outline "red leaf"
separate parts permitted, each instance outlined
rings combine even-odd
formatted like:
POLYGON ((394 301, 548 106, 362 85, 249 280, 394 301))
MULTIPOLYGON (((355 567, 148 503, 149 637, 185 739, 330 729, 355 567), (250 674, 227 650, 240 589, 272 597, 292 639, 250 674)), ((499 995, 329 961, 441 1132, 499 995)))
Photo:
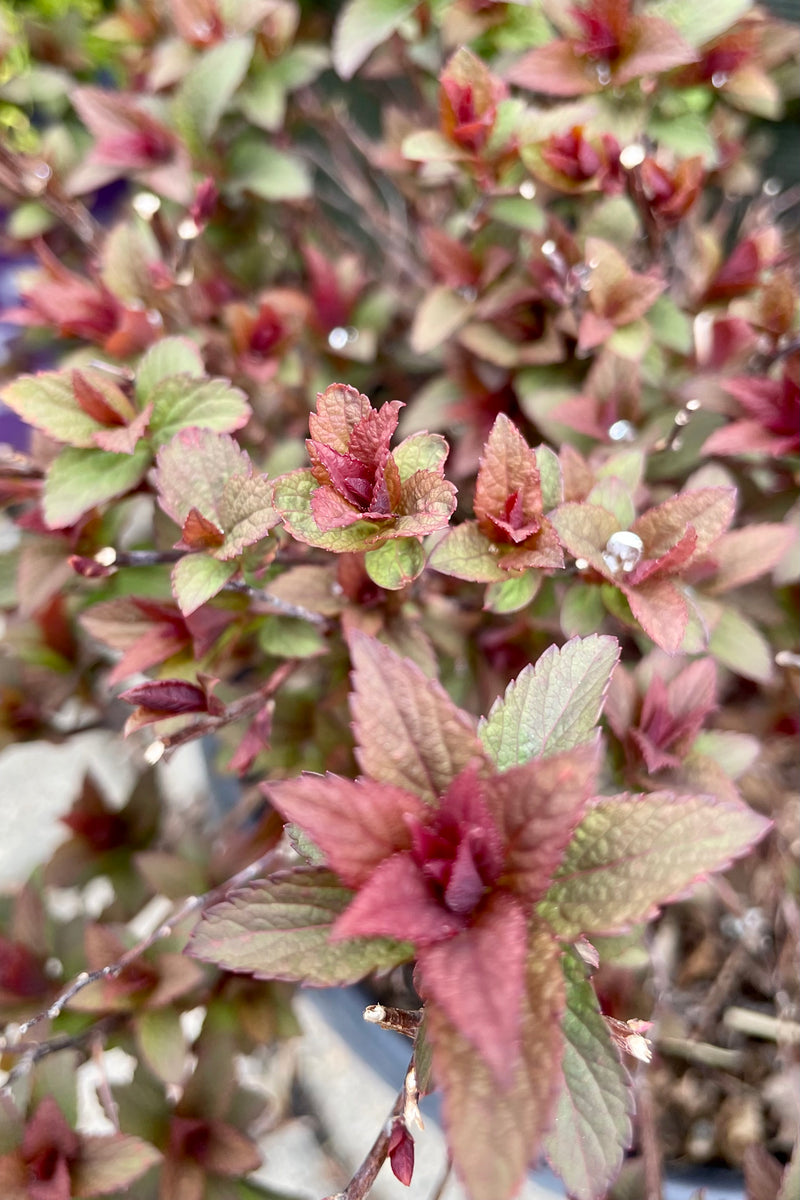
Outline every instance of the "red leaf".
POLYGON ((191 507, 183 523, 182 530, 182 541, 191 550, 203 550, 215 548, 221 546, 225 540, 224 532, 213 522, 202 515, 197 508, 191 507))
POLYGON ((411 844, 408 818, 423 819, 427 808, 419 797, 400 788, 364 779, 353 781, 331 774, 324 776, 305 774, 298 778, 264 785, 265 792, 286 819, 297 823, 322 850, 329 865, 348 886, 355 888, 365 884, 378 865, 397 851, 407 850, 411 844))
POLYGON ((481 909, 472 924, 454 937, 418 950, 415 978, 421 995, 441 1007, 456 1028, 475 1046, 502 1086, 510 1083, 520 1050, 521 1001, 524 984, 526 950, 526 920, 521 904, 511 895, 496 892, 481 909))
POLYGON ((458 933, 464 928, 465 920, 449 910, 437 900, 421 871, 408 853, 398 853, 381 863, 333 926, 332 941, 361 937, 388 937, 411 942, 420 947, 435 943, 458 933))
POLYGON ((119 698, 130 704, 166 715, 176 715, 209 711, 209 699, 205 691, 197 685, 178 679, 150 681, 121 692, 119 698))
POLYGON ((622 585, 622 589, 627 597, 632 613, 644 630, 656 644, 669 653, 675 653, 679 650, 688 624, 689 610, 686 598, 668 578, 648 580, 637 588, 628 588, 622 585))
POLYGON ((544 894, 589 798, 594 794, 599 763, 599 741, 594 738, 573 749, 509 769, 491 779, 487 787, 487 798, 505 846, 505 859, 501 884, 517 893, 526 905, 532 904, 544 894))
MULTIPOLYGON (((81 409, 88 415, 102 424, 112 426, 125 425, 125 419, 123 415, 109 403, 100 389, 93 385, 87 377, 77 369, 72 371, 72 384, 75 397, 81 409)), ((131 407, 121 390, 109 383, 107 387, 115 387, 115 391, 119 394, 120 407, 131 407)))
POLYGON ((412 1180, 414 1167, 414 1141, 403 1120, 399 1117, 393 1125, 389 1140, 388 1155, 393 1174, 404 1186, 409 1186, 412 1180))

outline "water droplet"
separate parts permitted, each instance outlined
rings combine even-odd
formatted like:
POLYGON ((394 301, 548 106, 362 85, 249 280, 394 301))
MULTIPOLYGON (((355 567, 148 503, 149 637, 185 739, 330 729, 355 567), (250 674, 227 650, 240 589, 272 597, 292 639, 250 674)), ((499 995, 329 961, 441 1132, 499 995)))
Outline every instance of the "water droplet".
POLYGON ((782 181, 776 177, 770 177, 764 181, 762 190, 764 194, 770 197, 778 196, 782 188, 782 181))
POLYGON ((551 257, 556 254, 557 250, 556 242, 552 239, 548 239, 541 246, 542 254, 546 257, 551 257))
POLYGON ((536 186, 532 180, 524 180, 520 185, 518 190, 519 194, 522 198, 530 200, 534 198, 536 194, 536 186))
POLYGON ((56 957, 49 957, 46 961, 44 965, 45 974, 52 979, 56 979, 62 977, 64 972, 64 967, 62 961, 56 957))
POLYGON ((89 978, 88 972, 83 971, 78 974, 75 979, 75 984, 83 984, 87 982, 89 978))
POLYGON ((141 219, 148 221, 158 212, 161 206, 161 200, 158 196, 151 192, 144 191, 136 194, 133 198, 132 203, 134 210, 141 219))
POLYGON ((711 81, 713 87, 720 88, 724 86, 729 81, 729 76, 727 72, 723 71, 717 71, 712 74, 711 81))
POLYGON ((624 148, 620 154, 620 162, 623 167, 627 169, 632 169, 639 165, 644 161, 646 154, 644 147, 640 144, 636 143, 632 143, 624 148))
POLYGON ((158 328, 163 325, 163 318, 161 313, 156 309, 150 308, 146 313, 146 321, 153 327, 158 328))
POLYGON ((336 351, 342 350, 348 345, 349 338, 347 329, 338 325, 330 331, 328 337, 328 343, 331 348, 336 351))
POLYGON ((618 420, 611 425, 608 431, 608 436, 612 441, 623 442, 630 442, 635 440, 636 432, 634 427, 630 421, 624 420, 618 420))
POLYGON ((347 339, 349 344, 355 343, 358 339, 360 335, 359 330, 355 327, 351 326, 347 328, 347 339))
POLYGON ((193 264, 189 263, 176 270, 175 279, 176 283, 180 286, 189 286, 193 281, 195 276, 193 264))
POLYGON ((51 167, 45 162, 39 162, 33 168, 33 173, 38 179, 46 181, 51 178, 52 172, 51 167))
POLYGON ((603 560, 610 571, 615 574, 621 570, 627 574, 636 567, 641 560, 645 548, 641 538, 636 534, 630 531, 618 531, 609 537, 603 556, 603 560))
POLYGON ((575 566, 579 571, 583 571, 587 569, 589 565, 589 561, 584 558, 577 558, 575 561, 575 566))
POLYGON ((683 446, 683 438, 675 438, 672 443, 670 447, 671 451, 679 451, 683 446))
POLYGON ((94 560, 100 565, 108 567, 114 565, 118 556, 115 548, 111 546, 106 546, 99 550, 94 556, 94 560))
POLYGON ((187 216, 180 221, 177 228, 178 236, 185 241, 190 241, 196 239, 202 231, 192 216, 187 216))
POLYGON ((605 86, 611 81, 611 74, 610 67, 605 63, 599 63, 596 68, 597 79, 601 86, 605 86))
POLYGON ((471 285, 463 286, 456 289, 458 295, 468 302, 471 303, 477 299, 478 293, 477 288, 471 285))

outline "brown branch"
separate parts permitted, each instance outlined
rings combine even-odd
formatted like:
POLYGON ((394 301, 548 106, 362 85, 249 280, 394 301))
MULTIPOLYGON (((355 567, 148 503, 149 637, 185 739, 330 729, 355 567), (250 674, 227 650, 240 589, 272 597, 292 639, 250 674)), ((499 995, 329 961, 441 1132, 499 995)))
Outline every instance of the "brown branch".
POLYGON ((0 182, 17 196, 38 201, 46 208, 90 250, 99 254, 102 244, 103 234, 101 228, 84 204, 77 200, 64 196, 49 166, 43 159, 14 152, 0 141, 0 182))
POLYGON ((365 1022, 376 1024, 382 1028, 392 1030, 411 1038, 415 1038, 420 1026, 423 1012, 389 1007, 379 1004, 367 1006, 363 1015, 365 1022))
POLYGON ((325 1200, 363 1200, 369 1193, 388 1155, 391 1136, 395 1121, 402 1118, 407 1106, 410 1090, 415 1090, 412 1059, 407 1072, 404 1083, 382 1128, 359 1168, 343 1191, 329 1195, 325 1200))

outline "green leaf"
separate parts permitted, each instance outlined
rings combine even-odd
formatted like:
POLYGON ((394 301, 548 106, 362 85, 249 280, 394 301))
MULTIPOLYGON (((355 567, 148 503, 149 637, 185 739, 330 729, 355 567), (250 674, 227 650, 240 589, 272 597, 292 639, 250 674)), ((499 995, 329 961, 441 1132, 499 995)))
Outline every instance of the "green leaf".
POLYGON ((479 528, 475 521, 467 521, 450 529, 436 544, 429 557, 429 566, 442 573, 462 579, 487 583, 504 583, 508 578, 508 572, 502 570, 498 562, 498 548, 479 528))
POLYGON ((533 570, 509 577, 502 582, 491 583, 487 588, 484 605, 484 609, 498 614, 517 612, 527 606, 537 594, 544 577, 539 573, 533 570))
POLYGON ((429 291, 417 308, 409 335, 409 343, 413 352, 417 354, 425 354, 437 347, 459 329, 468 319, 474 306, 451 288, 444 285, 437 285, 429 291))
POLYGON ((544 1144, 548 1158, 574 1200, 593 1200, 605 1191, 616 1177, 632 1132, 633 1097, 629 1081, 600 1010, 593 987, 585 977, 585 966, 573 951, 561 959, 566 982, 566 1008, 562 1024, 565 1041, 563 1064, 564 1086, 559 1098, 554 1125, 544 1144))
POLYGON ((353 894, 341 885, 333 874, 321 868, 302 868, 281 873, 240 890, 208 910, 189 941, 188 954, 236 972, 252 974, 255 978, 290 980, 314 986, 333 986, 353 983, 374 970, 394 967, 413 958, 412 946, 388 939, 366 938, 329 941, 332 922, 347 908, 353 894))
POLYGON ((150 426, 155 444, 163 445, 182 429, 194 427, 226 433, 243 428, 252 413, 244 392, 230 385, 229 381, 222 379, 205 379, 184 375, 173 375, 156 383, 149 397, 153 404, 150 426))
POLYGON ((307 544, 340 553, 361 551, 373 548, 386 540, 386 528, 375 522, 359 520, 354 524, 345 528, 322 531, 318 527, 311 508, 311 495, 320 486, 309 469, 302 469, 280 477, 274 481, 273 502, 288 532, 296 539, 307 544))
POLYGON ((127 492, 136 486, 143 477, 151 461, 151 451, 145 443, 139 443, 132 454, 117 454, 99 450, 67 448, 61 452, 48 469, 45 479, 43 508, 46 522, 51 529, 63 528, 75 523, 79 517, 94 507, 127 492))
POLYGON ((379 44, 387 40, 398 28, 402 22, 416 7, 416 0, 348 0, 338 13, 333 33, 332 50, 333 66, 342 79, 349 79, 379 44))
POLYGON ((401 147, 403 156, 411 161, 428 162, 445 162, 449 161, 456 162, 463 160, 466 156, 466 152, 460 147, 443 136, 438 130, 425 129, 413 132, 404 139, 401 147))
POLYGON ((246 74, 252 56, 253 42, 251 37, 247 36, 223 42, 204 52, 183 79, 174 97, 174 119, 178 130, 193 150, 204 150, 215 132, 222 115, 246 74))
POLYGON ((405 483, 417 470, 440 471, 449 453, 448 442, 439 434, 432 434, 425 432, 419 432, 408 437, 391 452, 399 472, 401 481, 405 483))
POLYGON ((537 467, 539 471, 543 511, 548 513, 562 503, 564 498, 563 489, 563 481, 560 461, 557 454, 548 446, 542 444, 535 449, 537 467))
POLYGON ((300 658, 313 656, 325 651, 325 639, 316 626, 299 618, 273 615, 268 615, 261 619, 258 631, 258 641, 261 648, 266 654, 282 658, 300 658))
POLYGON ((619 656, 619 644, 614 637, 593 635, 586 638, 574 638, 561 648, 550 646, 534 665, 528 665, 508 687, 503 698, 495 701, 487 717, 480 722, 479 731, 481 741, 501 771, 527 762, 533 758, 572 749, 588 739, 600 716, 610 678, 619 656))
POLYGON ((71 1164, 70 1172, 73 1195, 87 1198, 121 1192, 127 1194, 130 1185, 161 1160, 162 1155, 154 1146, 136 1137, 123 1134, 115 1134, 108 1136, 83 1135, 79 1157, 71 1164))
POLYGON ((510 1087, 500 1089, 495 1075, 472 1045, 458 1032, 437 1004, 426 1003, 426 1028, 433 1050, 433 1073, 443 1094, 443 1114, 448 1143, 458 1173, 471 1200, 509 1200, 518 1190, 548 1126, 560 1081, 562 1050, 563 977, 559 963, 560 950, 554 939, 534 923, 530 935, 521 1018, 521 1050, 510 1087))
POLYGON ((773 677, 772 651, 769 644, 757 628, 744 616, 734 608, 719 605, 720 610, 709 639, 708 650, 717 661, 743 677, 767 684, 773 677))
POLYGON ((700 156, 706 168, 710 170, 718 165, 719 155, 716 141, 712 133, 706 116, 693 113, 682 113, 678 115, 653 115, 648 122, 647 133, 656 142, 670 149, 682 158, 700 156))
POLYGON ((365 554, 364 563, 367 573, 374 583, 388 590, 398 590, 406 586, 419 576, 425 564, 425 553, 420 542, 412 538, 400 538, 387 541, 380 547, 365 554))
POLYGON ((240 93, 238 99, 241 112, 253 125, 272 132, 281 129, 285 114, 287 93, 312 82, 329 63, 329 55, 326 47, 310 44, 300 44, 286 51, 278 58, 266 62, 254 73, 240 93))
POLYGON ((307 165, 297 156, 264 144, 262 138, 252 137, 240 138, 229 153, 227 186, 237 191, 245 190, 262 199, 270 201, 294 200, 308 197, 312 191, 312 179, 307 165))
POLYGON ((217 594, 237 571, 239 565, 235 562, 221 561, 205 553, 186 554, 174 565, 171 575, 172 588, 176 601, 184 616, 189 615, 217 594))
POLYGON ((690 354, 693 339, 692 322, 670 296, 659 296, 647 315, 647 322, 655 335, 656 341, 661 345, 680 354, 690 354))
POLYGON ((722 869, 745 852, 766 833, 772 823, 740 803, 709 796, 656 792, 645 795, 622 795, 600 799, 581 821, 539 910, 560 936, 573 940, 582 934, 612 933, 651 918, 663 904, 680 895, 701 876, 722 869))
POLYGON ((186 337, 170 337, 160 340, 150 347, 142 357, 137 368, 135 387, 137 398, 144 404, 151 399, 156 386, 165 380, 177 375, 199 378, 204 376, 204 364, 198 347, 186 337))
POLYGON ((454 704, 440 684, 429 678, 409 659, 399 657, 385 645, 361 633, 353 632, 348 639, 353 669, 350 703, 358 749, 356 755, 361 771, 378 782, 399 786, 433 802, 445 791, 452 780, 473 759, 483 754, 472 719, 454 704))
POLYGON ((562 599, 559 611, 559 617, 563 633, 568 638, 579 636, 584 637, 595 632, 600 628, 605 616, 605 608, 600 590, 586 582, 576 582, 567 590, 562 599))
POLYGON ((670 22, 690 45, 699 47, 728 30, 741 16, 752 8, 754 0, 716 0, 712 3, 703 5, 689 3, 685 0, 658 0, 648 11, 670 22))
POLYGON ((152 1072, 165 1083, 179 1085, 183 1080, 187 1065, 186 1046, 178 1011, 171 1007, 145 1010, 136 1018, 135 1029, 142 1058, 152 1072))

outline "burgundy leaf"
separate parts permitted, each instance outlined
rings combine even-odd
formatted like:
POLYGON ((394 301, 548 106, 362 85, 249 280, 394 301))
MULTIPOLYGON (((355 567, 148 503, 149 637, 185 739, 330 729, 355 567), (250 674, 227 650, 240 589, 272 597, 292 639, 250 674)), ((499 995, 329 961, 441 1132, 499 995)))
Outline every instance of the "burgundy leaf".
POLYGON ((121 693, 119 698, 128 703, 166 715, 175 715, 209 711, 209 700, 207 694, 201 687, 180 679, 170 679, 149 682, 137 685, 121 693))
POLYGON ((519 902, 509 894, 496 893, 485 902, 470 926, 453 937, 419 949, 415 977, 420 995, 440 1006, 459 1032, 473 1044, 490 1067, 501 1086, 508 1086, 519 1057, 521 1009, 527 948, 525 915, 519 902))

